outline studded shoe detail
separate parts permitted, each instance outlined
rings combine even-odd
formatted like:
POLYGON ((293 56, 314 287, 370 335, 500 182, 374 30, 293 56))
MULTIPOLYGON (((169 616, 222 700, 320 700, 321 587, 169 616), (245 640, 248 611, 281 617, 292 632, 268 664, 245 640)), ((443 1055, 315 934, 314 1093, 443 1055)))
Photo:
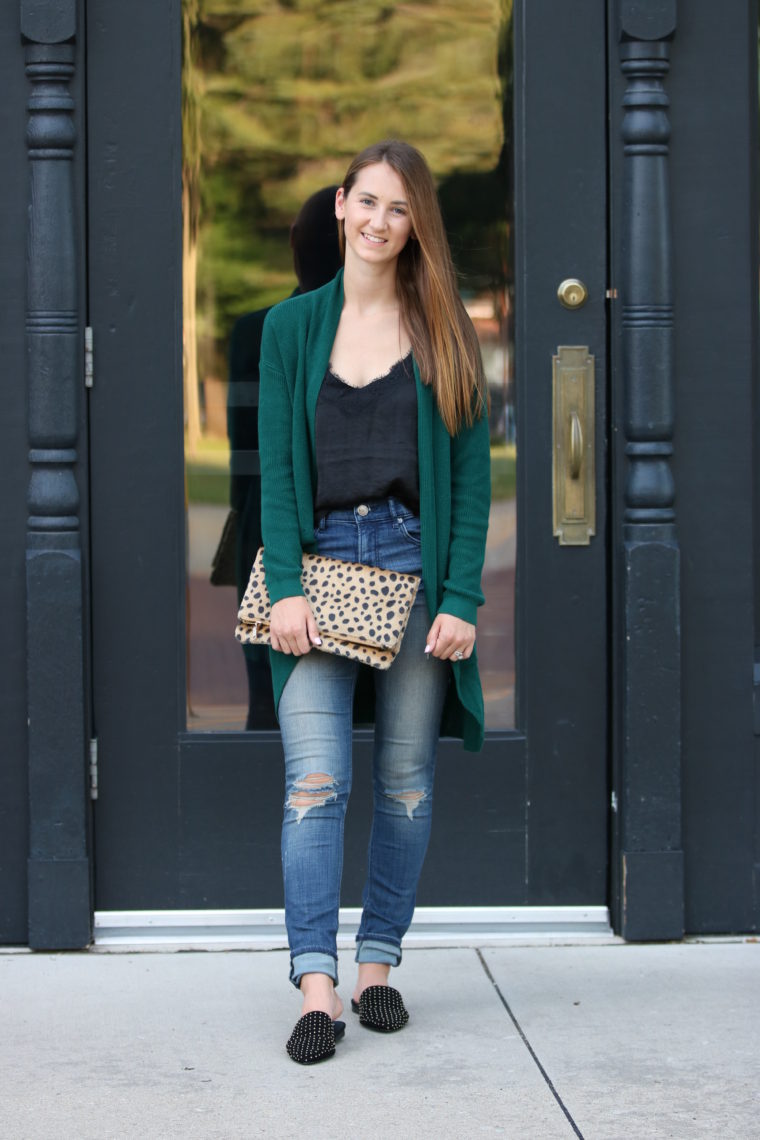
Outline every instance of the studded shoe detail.
POLYGON ((400 992, 393 987, 380 985, 368 986, 362 993, 358 1003, 353 998, 351 1002, 353 1012, 358 1013, 362 1025, 380 1032, 394 1032, 404 1027, 410 1019, 400 992))
POLYGON ((345 1022, 333 1021, 327 1013, 320 1011, 313 1011, 304 1015, 298 1020, 286 1045, 286 1050, 291 1059, 300 1064, 312 1064, 320 1062, 334 1055, 336 1042, 345 1034, 345 1022))

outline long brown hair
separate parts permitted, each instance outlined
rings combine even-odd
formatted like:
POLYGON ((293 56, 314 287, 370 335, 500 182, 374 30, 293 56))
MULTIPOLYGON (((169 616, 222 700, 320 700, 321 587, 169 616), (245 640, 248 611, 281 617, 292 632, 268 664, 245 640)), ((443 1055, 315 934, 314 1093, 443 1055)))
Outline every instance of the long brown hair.
MULTIPOLYGON (((411 145, 398 140, 386 140, 367 147, 350 164, 342 185, 347 198, 362 168, 381 162, 387 163, 403 181, 408 202, 413 234, 399 256, 397 268, 397 288, 402 318, 407 328, 423 382, 432 386, 439 412, 449 433, 454 436, 464 423, 469 426, 482 415, 487 405, 487 394, 479 346, 475 332, 459 295, 455 272, 432 175, 424 156, 411 145)), ((345 253, 344 222, 339 220, 340 252, 345 253)))

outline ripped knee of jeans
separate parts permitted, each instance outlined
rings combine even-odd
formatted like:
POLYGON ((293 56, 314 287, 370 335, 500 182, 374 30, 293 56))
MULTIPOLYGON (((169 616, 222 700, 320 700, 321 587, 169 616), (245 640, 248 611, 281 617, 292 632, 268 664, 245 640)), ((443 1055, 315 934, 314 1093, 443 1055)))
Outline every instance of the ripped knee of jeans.
POLYGON ((421 802, 427 798, 427 793, 423 790, 412 790, 396 792, 385 789, 385 794, 387 798, 404 806, 409 820, 413 822, 414 816, 414 812, 421 802))
POLYGON ((293 783, 293 788, 287 799, 287 807, 296 812, 297 821, 299 824, 310 810, 324 806, 337 798, 336 781, 334 777, 324 772, 314 772, 293 783))

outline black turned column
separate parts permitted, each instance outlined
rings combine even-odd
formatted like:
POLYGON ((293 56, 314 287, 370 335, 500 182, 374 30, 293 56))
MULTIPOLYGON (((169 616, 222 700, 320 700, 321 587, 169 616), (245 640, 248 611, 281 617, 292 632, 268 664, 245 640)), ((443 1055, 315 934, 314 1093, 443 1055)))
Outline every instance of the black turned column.
POLYGON ((618 741, 616 778, 617 836, 615 851, 620 933, 629 940, 681 938, 684 927, 684 895, 681 823, 680 720, 680 568, 675 523, 675 490, 671 464, 674 431, 673 314, 670 205, 668 179, 670 123, 664 81, 669 69, 670 40, 676 30, 675 0, 620 0, 620 63, 626 81, 622 127, 624 150, 620 254, 621 347, 626 470, 616 572, 617 586, 618 741))
POLYGON ((79 525, 79 497, 74 472, 77 449, 82 333, 79 308, 72 159, 75 140, 71 84, 75 71, 76 10, 74 0, 21 0, 21 25, 30 90, 27 138, 30 176, 27 257, 27 372, 30 479, 26 560, 27 574, 27 644, 30 844, 28 868, 29 944, 36 948, 77 948, 89 943, 91 932, 90 879, 87 845, 86 739, 84 699, 82 570, 79 525))

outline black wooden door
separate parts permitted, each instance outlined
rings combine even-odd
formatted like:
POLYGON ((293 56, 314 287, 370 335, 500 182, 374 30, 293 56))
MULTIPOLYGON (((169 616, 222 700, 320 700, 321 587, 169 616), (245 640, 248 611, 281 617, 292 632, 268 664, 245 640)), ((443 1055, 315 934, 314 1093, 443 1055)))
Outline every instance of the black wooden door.
MULTIPOLYGON (((93 674, 93 702, 100 769, 95 818, 96 909, 272 908, 281 906, 278 833, 283 789, 278 733, 200 730, 187 724, 186 492, 183 451, 181 2, 122 6, 88 0, 89 324, 93 327, 95 376, 90 396, 93 674)), ((587 0, 570 8, 543 0, 520 0, 504 43, 514 42, 513 114, 507 130, 514 191, 514 369, 517 419, 516 684, 514 727, 491 727, 482 754, 471 755, 449 740, 441 743, 434 834, 418 900, 421 906, 605 905, 607 898, 607 578, 605 461, 607 195, 605 21, 602 9, 587 0), (572 463, 595 461, 596 532, 587 546, 560 545, 553 526, 553 360, 560 346, 578 346, 594 359, 595 430, 567 427, 572 463), (559 284, 578 277, 589 292, 583 307, 565 308, 557 298, 559 284)), ((359 731, 347 841, 343 903, 358 904, 367 828, 369 742, 359 731)), ((505 641, 512 633, 492 621, 482 640, 505 641)), ((511 65, 501 53, 502 81, 511 82, 511 65)))

